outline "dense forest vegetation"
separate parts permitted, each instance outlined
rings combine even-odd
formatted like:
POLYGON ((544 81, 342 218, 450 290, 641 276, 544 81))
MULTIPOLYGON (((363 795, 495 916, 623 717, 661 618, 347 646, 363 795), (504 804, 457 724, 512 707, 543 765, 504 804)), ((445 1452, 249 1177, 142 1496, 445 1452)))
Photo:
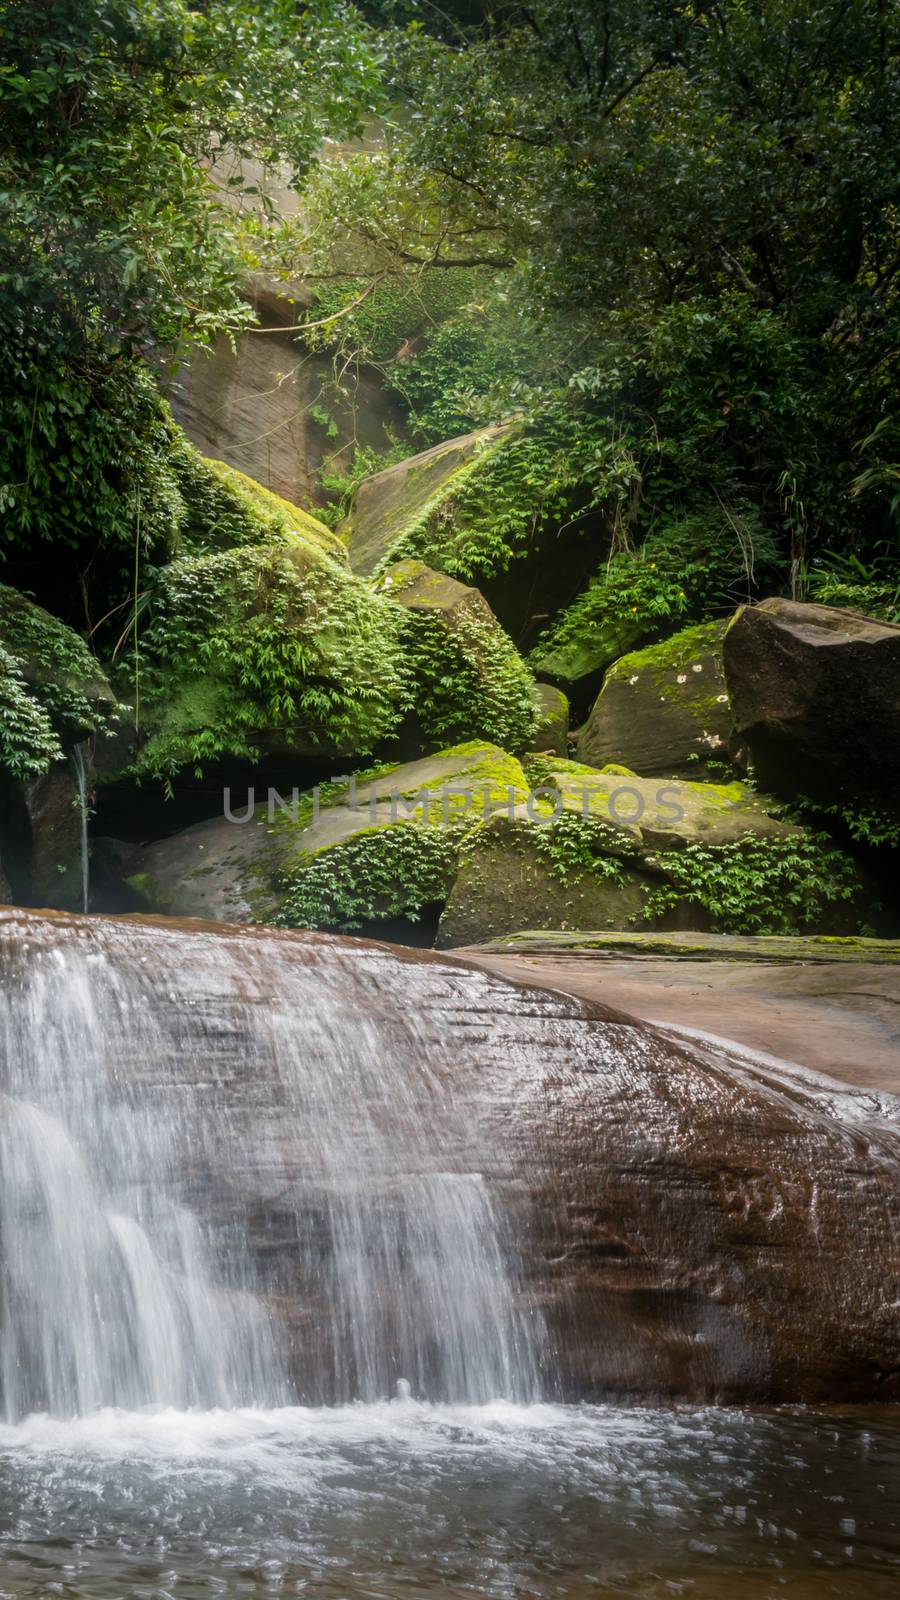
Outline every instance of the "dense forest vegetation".
MULTIPOLYGON (((900 315, 900 9, 889 0, 458 0, 375 0, 369 5, 232 0, 5 0, 0 5, 0 323, 0 534, 0 757, 13 784, 38 778, 84 734, 119 727, 116 779, 176 791, 228 757, 257 763, 273 750, 396 760, 412 715, 420 753, 479 737, 519 756, 535 745, 530 672, 566 688, 581 719, 616 659, 686 628, 727 618, 738 603, 777 594, 900 621, 900 419, 896 405, 900 315), (298 351, 325 354, 331 369, 314 411, 326 449, 316 505, 294 508, 195 452, 162 398, 166 374, 224 340, 265 338, 247 285, 261 277, 291 287, 298 351), (341 540, 360 482, 417 452, 490 425, 505 425, 503 441, 407 527, 375 572, 347 571, 341 540), (484 592, 506 631, 486 611, 450 640, 398 603, 385 572, 406 559, 484 592), (362 373, 375 375, 399 419, 386 446, 326 447, 362 373), (85 689, 101 668, 109 693, 85 689), (276 203, 288 180, 299 203, 276 203)), ((777 925, 784 883, 811 882, 847 900, 846 856, 822 846, 772 844, 765 863, 738 856, 732 877, 770 882, 749 924, 777 925)), ((816 798, 816 826, 830 809, 839 842, 892 843, 897 825, 861 790, 816 798)), ((448 862, 439 849, 419 900, 439 900, 448 862)), ((716 876, 699 860, 684 893, 716 876)))

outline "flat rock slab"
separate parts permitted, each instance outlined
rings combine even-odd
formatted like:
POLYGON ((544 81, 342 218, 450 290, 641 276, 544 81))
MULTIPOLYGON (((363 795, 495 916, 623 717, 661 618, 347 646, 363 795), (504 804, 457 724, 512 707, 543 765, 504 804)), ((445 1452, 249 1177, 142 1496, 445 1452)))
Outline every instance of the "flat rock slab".
POLYGON ((689 1035, 712 1036, 739 1047, 824 1074, 857 1087, 900 1095, 900 942, 870 940, 732 939, 728 936, 684 934, 597 936, 594 949, 574 936, 567 951, 564 937, 533 934, 455 953, 499 975, 532 985, 544 985, 689 1035), (752 945, 790 948, 753 954, 752 945))

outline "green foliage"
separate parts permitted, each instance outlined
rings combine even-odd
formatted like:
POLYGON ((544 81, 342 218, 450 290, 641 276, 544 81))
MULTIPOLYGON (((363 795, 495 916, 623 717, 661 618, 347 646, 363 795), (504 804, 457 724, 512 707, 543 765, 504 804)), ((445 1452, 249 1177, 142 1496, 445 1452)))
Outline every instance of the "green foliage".
POLYGON ((274 215, 259 185, 244 180, 242 157, 266 164, 284 160, 300 175, 315 157, 324 130, 353 134, 377 92, 377 64, 355 12, 336 1, 316 0, 299 14, 292 0, 214 0, 194 8, 183 0, 45 0, 41 6, 10 0, 0 8, 0 497, 4 542, 15 550, 39 538, 76 548, 83 586, 97 585, 96 614, 120 602, 129 562, 106 552, 137 546, 140 559, 161 560, 177 529, 182 503, 167 458, 174 438, 169 417, 135 352, 209 344, 219 331, 232 333, 255 319, 242 291, 261 237, 276 231, 274 215))
POLYGON ((96 662, 83 640, 56 618, 13 589, 0 584, 0 768, 14 778, 29 779, 46 772, 52 762, 62 758, 65 746, 107 726, 113 698, 96 662))
POLYGON ((544 408, 540 415, 482 454, 455 477, 390 552, 390 561, 413 555, 468 583, 506 570, 514 559, 526 556, 540 535, 602 508, 613 521, 627 500, 636 469, 628 450, 611 437, 608 422, 583 407, 555 403, 544 408))
MULTIPOLYGON (((246 252, 241 243, 241 206, 225 203, 207 171, 223 150, 269 162, 283 158, 301 173, 314 157, 324 124, 351 133, 375 89, 375 68, 350 11, 339 5, 312 5, 300 19, 289 0, 254 5, 242 0, 214 0, 193 11, 181 0, 48 0, 38 9, 22 0, 9 0, 0 13, 0 149, 2 240, 0 251, 0 323, 6 340, 28 326, 46 330, 68 357, 99 341, 127 350, 144 344, 178 345, 187 337, 207 343, 217 328, 239 326, 253 316, 239 294, 246 252)), ((234 199, 259 192, 237 170, 225 184, 234 199)))
POLYGON ((350 512, 356 491, 363 480, 406 458, 409 452, 407 445, 399 443, 381 452, 369 446, 356 446, 348 464, 343 457, 337 457, 324 464, 319 474, 320 485, 330 498, 328 506, 317 508, 317 514, 327 527, 336 528, 350 512))
POLYGON ((749 587, 749 562, 757 572, 773 564, 773 546, 751 515, 724 517, 720 507, 713 507, 706 513, 656 527, 639 551, 617 551, 536 647, 531 657, 536 663, 557 655, 561 658, 606 637, 610 640, 609 660, 634 646, 641 639, 653 637, 689 621, 705 620, 740 597, 741 579, 749 587))
POLYGON ((813 819, 814 824, 824 821, 840 824, 854 843, 874 848, 900 849, 900 821, 896 815, 863 803, 849 804, 831 804, 807 797, 799 797, 784 807, 786 814, 813 819))
POLYGON ((60 361, 52 328, 33 329, 4 346, 4 381, 0 390, 0 507, 3 513, 1 538, 8 547, 39 540, 84 549, 87 557, 102 546, 129 547, 139 531, 143 551, 163 556, 174 538, 184 506, 167 459, 177 432, 148 370, 136 359, 106 357, 97 349, 76 364, 60 361))
POLYGON ((779 838, 766 838, 750 834, 730 844, 714 846, 696 841, 677 851, 662 853, 655 858, 656 867, 665 873, 668 883, 650 893, 643 913, 645 920, 656 920, 684 903, 696 905, 709 915, 716 930, 727 933, 776 934, 821 930, 836 906, 851 900, 860 887, 853 863, 825 834, 811 832, 779 838))
POLYGON ((484 284, 484 274, 474 270, 458 269, 444 273, 421 272, 413 275, 397 275, 372 282, 364 277, 339 278, 315 284, 316 294, 310 321, 326 323, 305 335, 305 341, 311 349, 334 349, 342 365, 349 359, 383 368, 389 379, 403 391, 403 377, 408 365, 408 351, 423 332, 439 325, 478 295, 484 284))
POLYGON ((296 536, 315 543, 334 556, 343 557, 344 547, 318 519, 222 461, 204 458, 181 436, 169 459, 185 506, 178 530, 178 553, 201 554, 273 542, 292 542, 296 536))
POLYGON ((489 613, 470 608, 454 616, 450 625, 441 617, 416 610, 405 613, 402 636, 410 699, 422 737, 428 747, 437 748, 462 739, 483 739, 514 752, 526 749, 533 736, 536 716, 530 693, 532 677, 511 641, 489 613))
POLYGON ((864 561, 853 551, 824 550, 808 575, 808 598, 823 604, 849 608, 891 622, 900 622, 900 570, 898 566, 896 545, 882 541, 872 552, 869 559, 864 561))
POLYGON ((545 381, 559 352, 557 332, 526 323, 506 313, 501 299, 482 293, 482 297, 427 332, 422 348, 387 372, 391 387, 406 404, 410 431, 425 447, 469 431, 479 420, 496 421, 507 411, 517 409, 518 387, 545 381))
POLYGON ((621 885, 624 881, 620 861, 607 853, 614 830, 600 820, 564 811, 552 821, 535 826, 534 843, 539 857, 549 866, 561 883, 567 886, 578 882, 587 874, 599 879, 621 885))
POLYGON ((63 752, 49 716, 26 686, 19 662, 0 645, 0 773, 15 780, 27 781, 45 773, 53 762, 62 758, 63 752))
POLYGON ((138 770, 169 778, 186 763, 196 767, 225 754, 254 757, 263 741, 311 749, 364 752, 394 729, 407 692, 400 647, 401 613, 311 544, 255 545, 207 556, 179 558, 161 570, 154 583, 150 615, 141 642, 143 714, 153 732, 138 756, 138 770))
POLYGON ((367 923, 402 916, 416 921, 425 905, 445 900, 455 872, 464 825, 445 828, 412 822, 399 823, 364 830, 335 849, 321 851, 295 863, 278 884, 284 895, 275 924, 285 927, 327 928, 350 933, 367 923))

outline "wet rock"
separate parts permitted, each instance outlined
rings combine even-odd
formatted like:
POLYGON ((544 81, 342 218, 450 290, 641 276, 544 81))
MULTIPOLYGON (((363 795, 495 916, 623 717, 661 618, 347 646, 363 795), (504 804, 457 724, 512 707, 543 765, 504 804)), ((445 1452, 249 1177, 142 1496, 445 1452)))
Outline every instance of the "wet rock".
POLYGON ((660 643, 621 657, 607 672, 601 690, 578 740, 579 759, 599 767, 610 762, 623 762, 642 775, 702 776, 705 762, 727 759, 732 724, 722 660, 722 644, 726 623, 716 621, 681 631, 660 643))
POLYGON ((777 598, 740 608, 725 634, 723 649, 725 674, 738 738, 748 746, 761 786, 787 796, 807 795, 832 804, 861 797, 896 812, 900 785, 900 627, 849 611, 777 598))
MULTIPOLYGON (((441 1146, 442 1170, 476 1174, 502 1226, 520 1305, 532 1313, 545 1393, 554 1398, 816 1403, 900 1399, 900 1245, 900 1100, 745 1060, 702 1043, 679 1043, 596 1004, 498 978, 449 959, 317 935, 140 923, 140 919, 46 918, 19 912, 0 916, 0 971, 15 982, 46 953, 88 948, 154 998, 152 1034, 119 1005, 106 1019, 109 1060, 135 1095, 160 1094, 177 1081, 182 1109, 172 1131, 181 1141, 187 1192, 214 1240, 247 1239, 250 1262, 284 1333, 299 1394, 312 1405, 343 1397, 342 1323, 327 1293, 335 1243, 327 1227, 330 1170, 322 1170, 316 1110, 347 1137, 346 1192, 371 1179, 350 1118, 331 1117, 335 1104, 356 1108, 365 1134, 368 1094, 374 1121, 396 1134, 390 1182, 402 1186, 423 1106, 454 1109, 456 1136, 441 1146), (310 1020, 317 1047, 297 1095, 287 1047, 310 1020), (342 1070, 323 1091, 321 1050, 331 1061, 334 1037, 340 1039, 342 1070), (209 1130, 213 1102, 215 1136, 188 1137, 184 1108, 197 1105, 197 1128, 209 1130)), ((400 1283, 385 1282, 385 1325, 400 1283)))

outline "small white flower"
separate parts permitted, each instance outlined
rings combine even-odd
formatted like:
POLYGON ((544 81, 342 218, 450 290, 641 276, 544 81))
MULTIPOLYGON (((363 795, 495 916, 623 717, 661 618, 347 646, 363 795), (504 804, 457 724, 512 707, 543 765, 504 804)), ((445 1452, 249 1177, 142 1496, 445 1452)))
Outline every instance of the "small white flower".
POLYGON ((696 673, 700 673, 703 669, 701 663, 696 663, 692 665, 692 671, 696 673))
POLYGON ((630 685, 636 684, 639 680, 639 674, 633 674, 628 681, 630 685))
POLYGON ((722 704, 727 703, 728 698, 727 694, 722 693, 716 697, 717 703, 722 704))
POLYGON ((676 681, 680 684, 684 684, 687 680, 687 674, 678 674, 676 681))

